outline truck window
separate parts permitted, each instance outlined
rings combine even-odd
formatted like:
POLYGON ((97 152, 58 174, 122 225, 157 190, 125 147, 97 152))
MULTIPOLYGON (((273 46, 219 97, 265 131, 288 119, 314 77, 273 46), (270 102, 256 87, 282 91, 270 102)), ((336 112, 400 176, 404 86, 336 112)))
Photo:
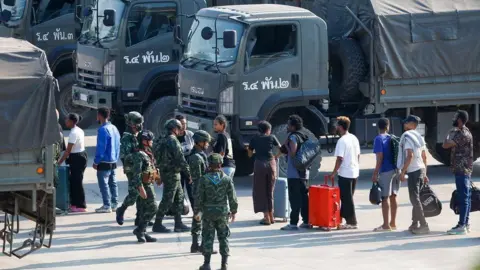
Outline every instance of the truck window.
POLYGON ((257 69, 283 59, 294 56, 296 55, 297 47, 297 36, 296 25, 292 24, 286 24, 284 25, 277 25, 259 26, 252 29, 249 33, 247 39, 245 68, 246 72, 257 69))
POLYGON ((146 3, 134 5, 129 12, 127 30, 126 47, 132 46, 139 43, 161 35, 173 35, 173 30, 176 20, 176 3, 163 3, 146 3))
POLYGON ((33 4, 32 14, 33 16, 32 24, 39 24, 70 13, 73 13, 75 8, 75 0, 42 0, 40 1, 34 1, 33 4))

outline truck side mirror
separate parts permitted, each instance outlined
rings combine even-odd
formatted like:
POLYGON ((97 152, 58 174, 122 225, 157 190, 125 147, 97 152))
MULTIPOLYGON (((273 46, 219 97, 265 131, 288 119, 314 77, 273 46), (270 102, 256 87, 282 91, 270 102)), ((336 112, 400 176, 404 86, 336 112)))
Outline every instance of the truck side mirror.
POLYGON ((106 9, 105 11, 104 9, 104 15, 103 24, 108 27, 114 26, 115 24, 115 10, 110 9, 106 9))
POLYGON ((10 21, 12 15, 10 11, 8 10, 3 10, 0 14, 0 22, 6 22, 10 21))
POLYGON ((4 0, 3 3, 4 5, 12 7, 15 6, 16 2, 15 0, 4 0))
POLYGON ((181 37, 181 26, 179 25, 175 25, 174 30, 173 28, 174 35, 174 39, 176 44, 183 44, 183 41, 181 37))
POLYGON ((236 47, 237 39, 237 32, 234 30, 225 30, 223 33, 223 44, 224 48, 234 48, 236 47))

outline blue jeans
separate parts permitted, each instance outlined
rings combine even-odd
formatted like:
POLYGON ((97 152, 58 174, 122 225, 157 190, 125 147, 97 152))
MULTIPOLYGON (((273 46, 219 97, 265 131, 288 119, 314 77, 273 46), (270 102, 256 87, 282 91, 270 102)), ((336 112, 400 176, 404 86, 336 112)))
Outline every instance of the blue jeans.
POLYGON ((470 175, 456 174, 455 177, 456 183, 457 197, 456 197, 459 209, 459 225, 464 226, 469 225, 469 216, 471 205, 471 190, 470 175))
POLYGON ((229 177, 233 179, 235 172, 235 168, 233 167, 223 167, 222 169, 224 173, 228 175, 229 177))
POLYGON ((112 204, 117 205, 118 201, 118 188, 116 179, 115 174, 115 170, 97 170, 97 175, 98 183, 102 197, 103 201, 103 205, 110 208, 112 204))

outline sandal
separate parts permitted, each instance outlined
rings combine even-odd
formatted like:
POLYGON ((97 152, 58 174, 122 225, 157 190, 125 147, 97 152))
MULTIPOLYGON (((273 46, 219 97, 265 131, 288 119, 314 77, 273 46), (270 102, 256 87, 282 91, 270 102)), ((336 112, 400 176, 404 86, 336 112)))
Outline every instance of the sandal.
POLYGON ((390 228, 386 229, 382 227, 384 226, 382 225, 378 227, 373 230, 375 232, 381 232, 392 231, 392 229, 390 228))
POLYGON ((261 225, 271 225, 271 223, 265 219, 262 219, 260 222, 261 225))

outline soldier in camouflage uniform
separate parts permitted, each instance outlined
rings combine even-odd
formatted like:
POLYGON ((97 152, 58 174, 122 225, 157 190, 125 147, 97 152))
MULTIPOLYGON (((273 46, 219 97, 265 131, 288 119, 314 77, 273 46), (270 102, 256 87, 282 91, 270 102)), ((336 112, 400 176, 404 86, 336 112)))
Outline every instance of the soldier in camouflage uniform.
MULTIPOLYGON (((191 152, 187 157, 187 161, 190 167, 193 185, 193 194, 196 194, 198 189, 198 182, 201 177, 205 174, 208 164, 207 156, 205 152, 209 146, 210 140, 211 142, 211 137, 209 133, 200 129, 193 134, 193 138, 195 145, 191 152)), ((203 252, 203 242, 201 246, 198 243, 198 239, 200 235, 201 229, 201 222, 193 218, 192 221, 192 226, 191 230, 192 238, 191 253, 203 252)), ((216 251, 213 251, 213 255, 217 253, 216 251)), ((194 205, 191 206, 194 208, 194 205)))
POLYGON ((140 144, 139 148, 125 158, 125 163, 132 166, 130 172, 129 172, 132 176, 130 185, 135 191, 140 199, 137 201, 137 205, 139 218, 138 226, 133 232, 139 242, 143 243, 148 242, 156 242, 157 240, 146 233, 146 229, 149 221, 154 217, 157 208, 155 200, 155 193, 153 183, 159 176, 155 167, 155 160, 152 153, 153 133, 145 129, 142 133, 138 135, 139 144, 140 144))
POLYGON ((237 197, 232 179, 221 170, 223 159, 221 155, 215 153, 208 157, 209 167, 207 173, 198 180, 198 188, 195 200, 194 213, 194 218, 198 221, 202 220, 203 231, 202 232, 204 263, 199 270, 210 270, 210 260, 213 249, 213 245, 215 232, 217 232, 222 258, 221 270, 226 270, 228 265, 229 248, 228 239, 230 232, 228 224, 229 218, 234 222, 238 207, 237 197))
POLYGON ((119 225, 123 225, 124 221, 124 214, 127 208, 131 206, 137 202, 137 217, 135 221, 135 225, 138 225, 139 217, 139 212, 138 203, 140 198, 136 189, 130 185, 133 177, 132 172, 132 166, 125 166, 125 158, 136 150, 140 145, 137 137, 143 128, 143 122, 144 120, 142 115, 135 111, 133 111, 125 115, 125 119, 127 127, 127 131, 123 133, 121 140, 120 153, 120 158, 123 164, 124 173, 127 177, 129 185, 128 194, 124 200, 123 204, 117 209, 116 214, 116 220, 119 225))
POLYGON ((184 195, 180 180, 180 172, 182 172, 191 180, 190 170, 185 158, 180 144, 176 136, 177 136, 181 128, 181 123, 175 119, 171 119, 166 122, 164 127, 167 134, 154 143, 154 153, 157 159, 157 163, 162 179, 164 186, 162 199, 157 212, 155 222, 152 229, 153 232, 166 233, 171 231, 161 224, 164 217, 168 210, 172 209, 174 213, 175 224, 174 229, 175 232, 183 232, 190 231, 189 227, 182 223, 181 216, 183 209, 183 205, 184 195))

